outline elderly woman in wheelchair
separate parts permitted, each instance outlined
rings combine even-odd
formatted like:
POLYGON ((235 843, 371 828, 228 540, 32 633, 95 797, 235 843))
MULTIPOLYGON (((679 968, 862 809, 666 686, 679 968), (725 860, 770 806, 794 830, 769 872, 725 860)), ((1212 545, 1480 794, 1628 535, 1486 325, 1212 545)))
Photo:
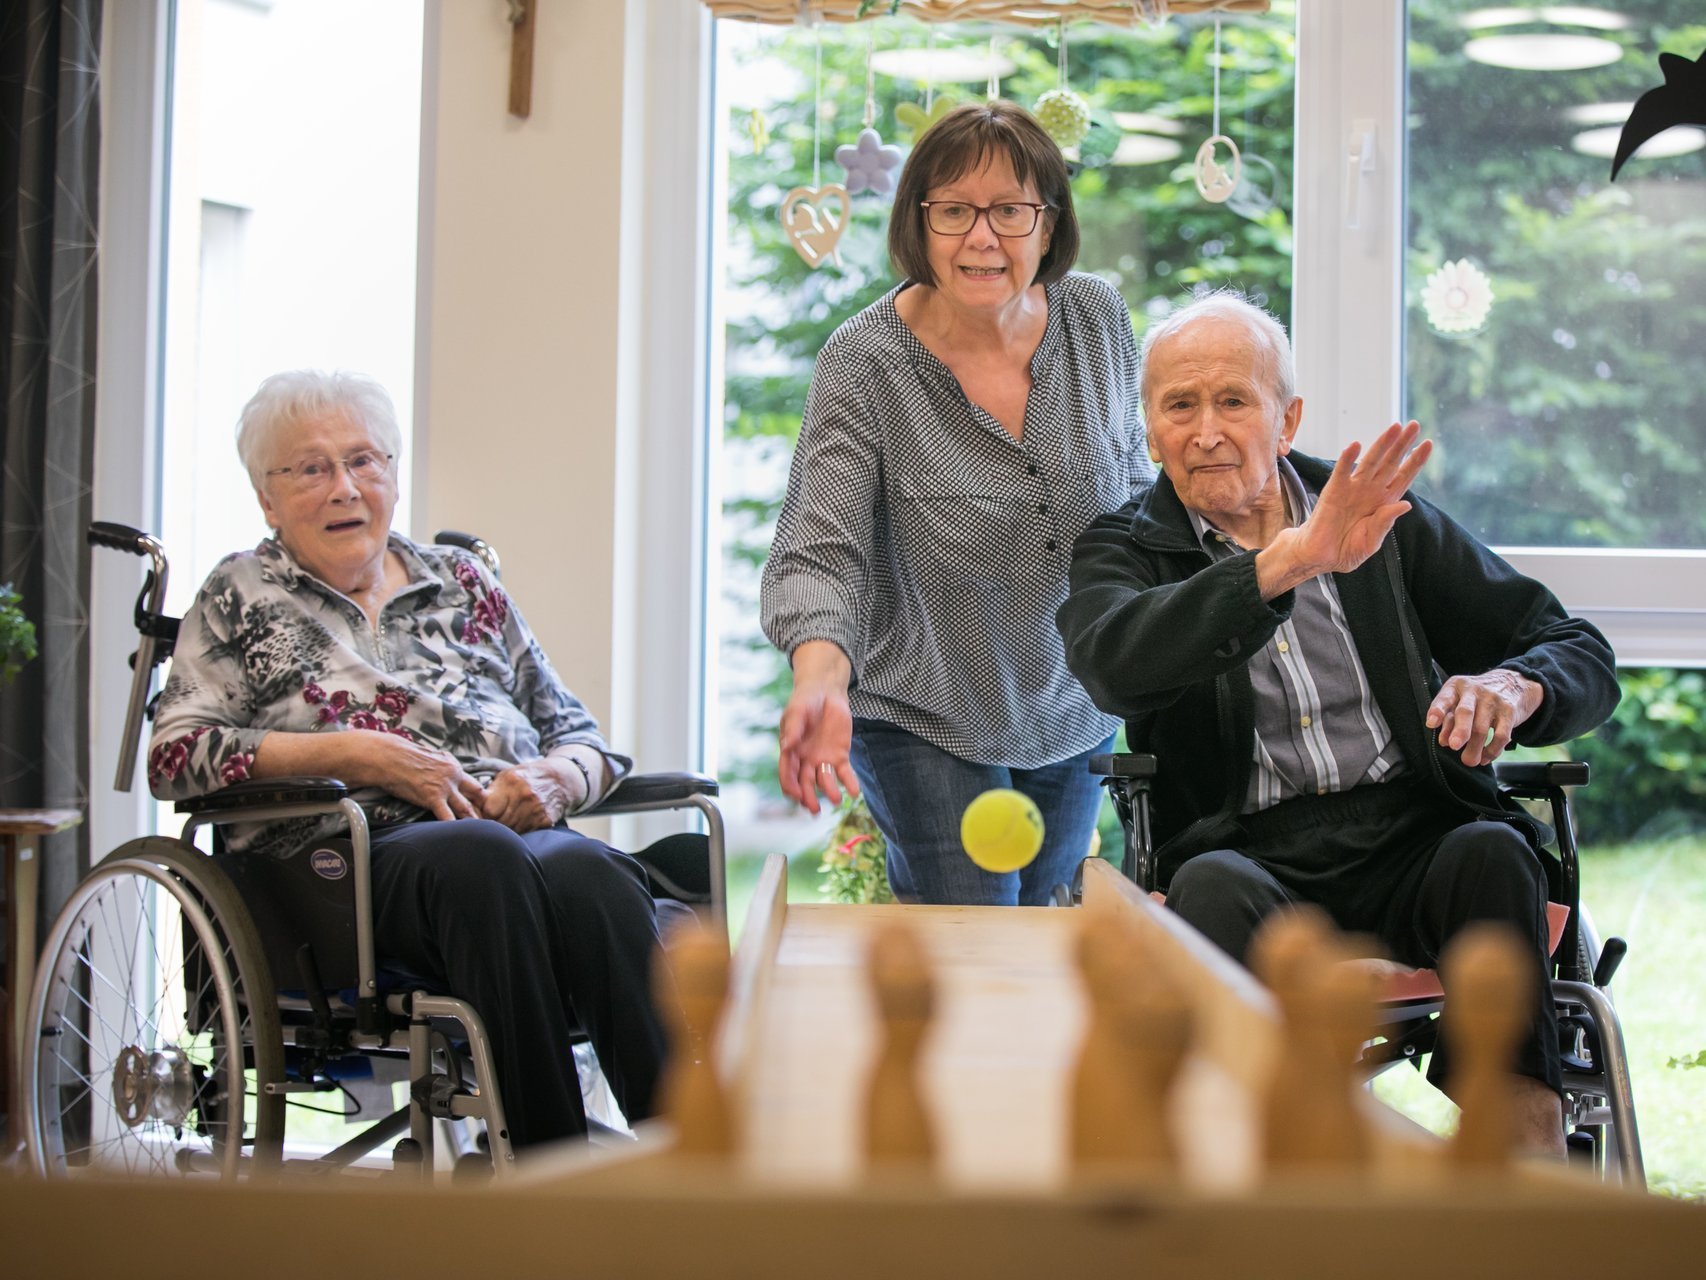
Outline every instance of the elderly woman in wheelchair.
MULTIPOLYGON (((365 861, 371 898, 371 951, 427 988, 456 994, 483 1022, 510 1147, 584 1134, 587 1126, 571 1038, 583 1031, 626 1119, 649 1116, 664 1047, 650 973, 659 933, 646 871, 632 858, 563 824, 596 804, 628 775, 632 761, 608 748, 591 716, 555 673, 515 605, 479 558, 463 550, 418 544, 392 530, 400 436, 388 395, 362 376, 294 371, 266 379, 242 413, 237 444, 273 535, 216 566, 181 623, 147 758, 148 782, 157 797, 215 803, 223 789, 248 780, 321 776, 342 783, 371 832, 365 861)), ((349 866, 350 806, 277 804, 263 821, 236 821, 222 829, 231 879, 242 882, 263 934, 277 867, 296 854, 320 877, 341 879, 349 866)), ((214 1090, 187 1069, 179 1105, 147 1078, 122 1090, 179 1123, 194 1109, 205 1124, 214 1090)), ((324 1008, 327 985, 309 957, 302 972, 273 972, 277 986, 306 988, 311 1003, 324 1008)), ((115 1071, 171 1076, 173 1058, 143 1047, 115 1071)), ((271 1033, 248 1034, 251 1070, 261 1068, 271 1033)), ((157 856, 198 884, 209 877, 164 848, 157 856)), ((276 1068, 260 1071, 263 1094, 289 1090, 276 1068)), ((67 988, 78 986, 77 967, 60 961, 67 988)), ((218 940, 196 962, 217 969, 218 940)), ((245 1017, 260 1006, 258 993, 244 994, 245 1017)))
MULTIPOLYGON (((1548 864, 1540 825, 1500 792, 1490 764, 1512 740, 1539 746, 1584 734, 1608 716, 1619 696, 1612 653, 1602 635, 1408 489, 1430 452, 1414 423, 1389 428, 1365 451, 1353 444, 1333 465, 1292 451, 1301 414, 1284 327, 1237 295, 1202 298, 1152 325, 1143 344, 1142 391, 1151 446, 1164 472, 1152 489, 1090 527, 1075 546, 1068 597, 1058 614, 1069 665, 1104 710, 1126 717, 1129 749, 1155 755, 1155 863, 1170 906, 1240 960, 1263 917, 1300 901, 1323 905, 1343 929, 1375 935, 1403 964, 1425 967, 1467 922, 1499 919, 1534 940, 1534 1015, 1520 1058, 1523 1140, 1536 1151, 1563 1154, 1559 1020, 1546 984, 1548 864)), ((1436 1052, 1432 1070, 1449 1087, 1448 1066, 1436 1052)))

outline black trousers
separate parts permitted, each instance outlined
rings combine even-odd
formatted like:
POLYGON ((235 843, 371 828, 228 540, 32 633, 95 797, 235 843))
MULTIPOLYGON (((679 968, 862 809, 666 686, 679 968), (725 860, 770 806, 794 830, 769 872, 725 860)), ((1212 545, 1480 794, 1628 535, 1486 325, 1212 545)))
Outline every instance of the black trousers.
MULTIPOLYGON (((1415 967, 1436 967, 1440 953, 1467 923, 1503 921, 1533 941, 1533 1012, 1515 1070, 1561 1088, 1558 1023, 1547 974, 1546 875, 1539 856, 1515 827, 1435 802, 1414 781, 1400 780, 1320 797, 1300 797, 1239 819, 1245 835, 1241 848, 1212 850, 1187 860, 1172 877, 1166 904, 1242 963, 1252 937, 1267 915, 1304 901, 1323 907, 1342 930, 1373 935, 1398 962, 1415 967)), ((1442 1047, 1433 1056, 1428 1075, 1444 1088, 1449 1082, 1449 1053, 1442 1047)))
POLYGON ((423 822, 377 830, 371 839, 376 954, 442 983, 446 992, 471 1003, 487 1025, 512 1142, 523 1146, 585 1133, 586 1121, 569 1041, 577 1024, 590 1039, 622 1112, 632 1122, 650 1115, 665 1041, 652 1004, 649 968, 658 942, 654 907, 640 865, 625 853, 561 827, 521 835, 494 821, 423 822))

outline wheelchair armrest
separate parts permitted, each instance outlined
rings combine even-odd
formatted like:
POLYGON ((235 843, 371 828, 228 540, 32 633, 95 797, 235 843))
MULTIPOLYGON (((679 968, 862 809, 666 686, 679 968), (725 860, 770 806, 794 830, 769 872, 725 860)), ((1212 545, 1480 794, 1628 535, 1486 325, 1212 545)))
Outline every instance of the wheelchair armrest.
POLYGON ((1151 754, 1128 753, 1109 753, 1090 756, 1089 772, 1103 777, 1154 778, 1158 765, 1157 758, 1151 754))
POLYGON ((573 816, 579 817, 628 812, 668 806, 672 803, 684 803, 697 795, 716 796, 721 788, 716 779, 704 774, 680 772, 633 774, 624 779, 596 805, 573 816))
POLYGON ((224 812, 254 806, 315 803, 335 804, 348 795, 348 787, 337 779, 326 777, 298 776, 247 780, 232 784, 213 793, 180 801, 175 806, 175 812, 193 815, 224 812))
POLYGON ((1520 789, 1586 785, 1590 778, 1590 767, 1587 761, 1524 761, 1498 761, 1493 766, 1496 779, 1504 786, 1520 789))

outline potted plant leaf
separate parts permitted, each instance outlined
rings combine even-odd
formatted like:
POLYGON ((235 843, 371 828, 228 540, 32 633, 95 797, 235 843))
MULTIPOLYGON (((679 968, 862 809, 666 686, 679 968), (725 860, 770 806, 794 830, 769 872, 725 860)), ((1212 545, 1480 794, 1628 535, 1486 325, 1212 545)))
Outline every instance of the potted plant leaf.
POLYGON ((35 627, 24 614, 21 607, 21 598, 10 583, 0 584, 0 688, 9 685, 20 669, 37 654, 35 627))

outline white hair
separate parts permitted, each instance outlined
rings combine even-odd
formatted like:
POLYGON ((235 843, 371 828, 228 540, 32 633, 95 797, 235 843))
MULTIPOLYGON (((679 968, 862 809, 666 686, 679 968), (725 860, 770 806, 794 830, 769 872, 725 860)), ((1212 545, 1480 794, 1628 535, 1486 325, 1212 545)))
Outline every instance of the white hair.
POLYGON ((391 397, 377 381, 358 373, 304 369, 280 372, 265 379, 240 413, 237 431, 237 446, 240 458, 258 492, 261 488, 266 465, 275 455, 275 448, 303 422, 339 413, 371 433, 383 451, 397 457, 401 452, 401 433, 391 397))
POLYGON ((1229 319, 1242 323, 1268 355, 1268 372, 1271 388, 1283 408, 1296 399, 1294 356, 1285 327, 1272 313, 1257 305, 1241 291, 1227 288, 1207 292, 1174 309, 1151 324, 1144 335, 1140 350, 1140 385, 1146 411, 1150 392, 1148 374, 1152 349, 1160 342, 1178 333, 1194 321, 1210 318, 1229 319))

